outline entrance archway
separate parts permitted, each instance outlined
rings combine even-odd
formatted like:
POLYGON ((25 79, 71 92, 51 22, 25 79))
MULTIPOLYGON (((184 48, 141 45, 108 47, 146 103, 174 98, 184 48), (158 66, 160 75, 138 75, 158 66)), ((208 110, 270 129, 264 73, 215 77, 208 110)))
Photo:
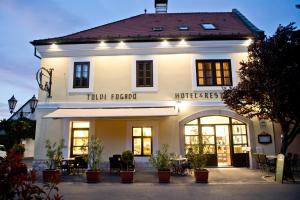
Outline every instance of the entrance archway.
POLYGON ((213 166, 224 166, 247 167, 252 167, 252 159, 249 153, 250 150, 255 148, 255 139, 253 135, 253 126, 252 121, 231 111, 225 110, 205 110, 196 113, 185 118, 180 121, 180 146, 181 154, 185 154, 188 148, 189 148, 201 141, 206 147, 208 159, 208 165, 213 166))

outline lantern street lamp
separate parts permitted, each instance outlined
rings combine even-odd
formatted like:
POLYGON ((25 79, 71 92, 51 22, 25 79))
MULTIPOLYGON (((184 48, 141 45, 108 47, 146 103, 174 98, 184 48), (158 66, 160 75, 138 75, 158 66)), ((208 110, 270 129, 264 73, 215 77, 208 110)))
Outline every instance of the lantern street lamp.
POLYGON ((14 109, 15 109, 16 103, 17 105, 17 101, 14 96, 14 94, 8 101, 10 113, 12 114, 14 109))
MULTIPOLYGON (((36 97, 35 96, 34 94, 33 96, 28 102, 30 107, 30 111, 28 112, 24 112, 22 108, 21 108, 22 110, 20 112, 20 116, 22 119, 23 115, 23 114, 27 114, 34 113, 37 106, 38 101, 36 97)), ((13 112, 16 106, 17 102, 16 97, 15 99, 14 94, 8 101, 9 109, 11 114, 15 113, 17 112, 13 112)))

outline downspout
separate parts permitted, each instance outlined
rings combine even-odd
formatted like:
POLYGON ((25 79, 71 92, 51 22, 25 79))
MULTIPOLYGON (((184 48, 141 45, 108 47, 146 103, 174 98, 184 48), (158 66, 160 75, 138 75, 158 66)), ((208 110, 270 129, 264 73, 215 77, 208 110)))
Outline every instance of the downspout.
POLYGON ((41 58, 37 53, 37 50, 35 46, 34 51, 34 56, 38 58, 38 59, 42 59, 41 58))

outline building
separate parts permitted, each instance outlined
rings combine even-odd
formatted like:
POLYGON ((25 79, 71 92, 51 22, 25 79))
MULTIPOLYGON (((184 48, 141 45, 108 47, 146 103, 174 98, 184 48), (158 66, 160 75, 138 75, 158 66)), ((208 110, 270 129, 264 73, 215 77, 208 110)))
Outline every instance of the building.
POLYGON ((166 4, 160 4, 156 13, 150 14, 146 13, 111 23, 61 37, 31 41, 41 59, 41 67, 53 68, 52 97, 48 98, 44 91, 39 91, 39 104, 36 112, 37 124, 35 150, 35 166, 41 166, 45 159, 44 143, 47 138, 56 143, 64 137, 67 147, 64 151, 64 158, 82 154, 87 148, 88 136, 94 135, 100 138, 104 145, 103 162, 107 163, 109 157, 128 149, 133 150, 137 166, 147 166, 149 156, 157 151, 162 144, 168 144, 170 152, 184 155, 187 150, 202 139, 209 150, 209 165, 220 166, 252 167, 254 163, 250 152, 262 152, 274 155, 275 151, 273 124, 268 121, 250 120, 239 115, 225 106, 220 98, 225 87, 235 86, 240 80, 237 73, 241 60, 247 60, 247 48, 253 38, 261 36, 263 32, 257 28, 235 8, 231 12, 167 13, 166 4), (259 136, 269 136, 266 141, 258 141, 259 136), (271 137, 272 141, 267 140, 271 137))

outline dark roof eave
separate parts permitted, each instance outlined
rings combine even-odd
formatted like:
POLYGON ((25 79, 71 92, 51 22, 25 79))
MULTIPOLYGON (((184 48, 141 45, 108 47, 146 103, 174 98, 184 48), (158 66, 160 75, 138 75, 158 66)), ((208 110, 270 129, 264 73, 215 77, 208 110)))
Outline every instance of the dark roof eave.
POLYGON ((243 39, 254 38, 258 36, 256 35, 249 35, 233 34, 231 35, 208 35, 186 36, 161 36, 157 37, 153 36, 143 37, 140 36, 136 37, 123 37, 125 38, 118 37, 96 38, 88 38, 66 39, 58 39, 60 38, 53 39, 39 40, 35 40, 30 42, 33 46, 46 45, 50 45, 54 43, 57 44, 87 44, 98 43, 103 40, 107 43, 116 43, 121 41, 130 42, 157 42, 166 39, 170 41, 179 41, 183 38, 188 41, 193 41, 214 40, 239 40, 243 39))

